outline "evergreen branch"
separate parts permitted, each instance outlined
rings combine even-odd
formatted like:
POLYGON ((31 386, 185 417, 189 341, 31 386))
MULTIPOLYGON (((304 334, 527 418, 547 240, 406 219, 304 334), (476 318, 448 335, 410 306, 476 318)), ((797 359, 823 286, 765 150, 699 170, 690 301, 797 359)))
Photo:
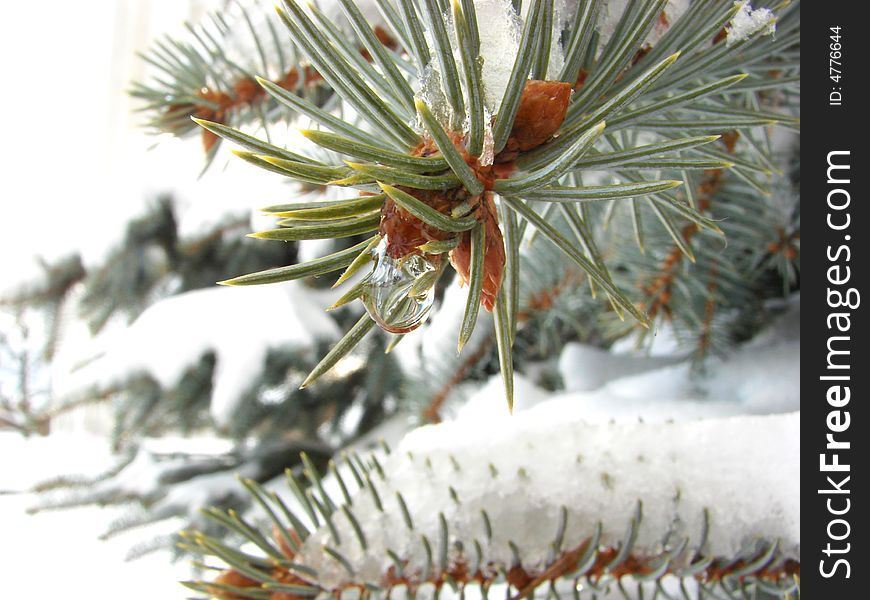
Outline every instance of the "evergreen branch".
POLYGON ((691 262, 695 262, 695 257, 690 244, 683 232, 679 231, 677 227, 669 216, 665 214, 659 205, 647 199, 647 202, 661 222, 673 240, 675 245, 691 262))
POLYGON ((219 284, 237 286, 267 284, 297 279, 310 276, 316 276, 339 270, 352 262, 358 253, 365 249, 370 243, 370 239, 345 250, 317 259, 308 262, 281 267, 237 277, 224 281, 219 282, 219 284))
POLYGON ((428 45, 425 39, 423 30, 413 0, 397 0, 403 23, 407 27, 411 44, 410 48, 415 58, 419 72, 423 72, 426 67, 430 64, 431 59, 428 45))
POLYGON ((366 246, 350 264, 333 285, 333 288, 341 284, 356 273, 363 267, 373 261, 373 252, 378 244, 382 239, 380 235, 375 235, 366 246))
POLYGON ((684 138, 677 140, 669 140, 641 146, 637 146, 617 152, 592 154, 583 157, 574 164, 574 169, 604 169, 638 161, 670 152, 694 148, 703 144, 707 144, 720 138, 719 135, 684 138))
POLYGON ((581 67, 588 48, 600 6, 600 0, 584 0, 578 3, 577 12, 574 19, 574 24, 571 30, 571 36, 566 46, 564 63, 560 74, 559 79, 572 84, 577 82, 581 67))
POLYGON ((222 138, 233 142, 257 154, 298 162, 314 164, 319 164, 315 160, 262 141, 255 137, 244 133, 234 128, 218 123, 192 117, 193 121, 210 132, 222 138))
POLYGON ((508 305, 508 317, 510 325, 510 340, 512 344, 515 340, 517 328, 519 305, 520 256, 519 248, 520 244, 520 238, 516 213, 507 207, 506 203, 500 203, 500 213, 504 226, 504 241, 506 250, 505 277, 506 286, 505 299, 508 305))
POLYGON ((357 163, 345 161, 353 170, 373 180, 381 181, 393 185, 400 185, 415 189, 428 190, 448 190, 457 187, 460 183, 458 177, 452 173, 440 175, 423 175, 389 167, 357 163))
POLYGON ((307 163, 275 158, 267 155, 261 155, 246 151, 232 151, 235 155, 253 165, 275 173, 309 183, 320 185, 324 185, 334 180, 347 175, 350 170, 337 167, 307 163))
POLYGON ((401 17, 389 0, 375 0, 379 12, 392 31, 398 38, 401 42, 401 47, 405 49, 409 54, 413 47, 412 43, 401 17))
POLYGON ((625 12, 610 40, 586 81, 569 111, 569 122, 574 120, 574 116, 584 112, 592 102, 603 90, 607 85, 613 82, 635 53, 654 22, 655 16, 661 13, 665 2, 661 0, 641 0, 634 10, 625 12))
POLYGON ((607 201, 615 199, 630 198, 661 192, 683 185, 682 181, 664 180, 666 181, 652 181, 640 183, 633 182, 599 186, 568 187, 564 186, 550 186, 522 192, 521 197, 527 200, 550 202, 594 202, 607 201))
POLYGON ((667 119, 642 121, 636 122, 635 126, 642 129, 657 131, 670 131, 674 130, 685 131, 701 131, 722 132, 777 124, 778 122, 763 118, 722 118, 720 119, 708 119, 686 120, 667 119))
POLYGON ((512 324, 504 289, 500 287, 493 314, 493 320, 498 351, 499 364, 508 405, 509 412, 513 412, 514 396, 514 362, 512 350, 513 342, 513 337, 511 328, 512 324))
MULTIPOLYGON (((323 29, 336 49, 352 67, 356 69, 363 78, 367 82, 382 96, 397 108, 397 112, 403 115, 408 114, 408 108, 400 94, 396 92, 395 86, 380 72, 371 64, 372 55, 365 45, 359 46, 358 39, 339 28, 330 17, 324 14, 314 4, 308 4, 308 9, 323 29)), ((397 70, 397 66, 393 60, 393 68, 397 70)))
POLYGON ((403 100, 407 109, 411 110, 413 106, 413 92, 405 79, 401 74, 396 66, 395 61, 391 58, 366 21, 356 4, 351 0, 339 0, 343 11, 357 34, 362 40, 369 53, 373 56, 375 61, 387 77, 390 84, 399 98, 403 100))
MULTIPOLYGON (((529 439, 524 422, 495 438, 496 449, 526 438, 529 456, 517 460, 512 454, 481 451, 476 441, 459 441, 453 436, 422 452, 412 436, 381 464, 374 456, 368 465, 356 456, 346 456, 333 470, 353 473, 357 485, 330 520, 288 557, 294 567, 263 572, 262 559, 229 549, 203 536, 193 536, 202 550, 224 559, 232 567, 215 580, 226 585, 235 571, 250 579, 239 587, 256 591, 281 584, 304 596, 320 590, 341 597, 346 590, 363 587, 380 597, 399 585, 417 589, 424 584, 451 581, 460 595, 478 585, 506 584, 508 598, 526 597, 548 585, 552 591, 565 582, 588 589, 591 594, 626 592, 626 585, 636 586, 639 593, 669 576, 702 584, 706 593, 722 593, 729 597, 749 598, 760 589, 780 595, 794 589, 800 566, 795 554, 797 541, 788 525, 770 523, 763 512, 772 501, 779 510, 787 510, 789 490, 779 490, 766 502, 751 502, 738 531, 720 524, 729 515, 728 507, 704 507, 705 495, 669 476, 656 477, 656 484, 635 495, 636 480, 588 469, 586 455, 594 465, 605 451, 595 445, 614 435, 627 439, 631 449, 612 458, 620 467, 637 460, 635 452, 642 452, 643 462, 680 461, 698 451, 678 440, 702 435, 715 449, 732 445, 735 432, 761 434, 772 426, 791 446, 796 443, 797 421, 793 414, 673 424, 669 443, 644 444, 654 438, 661 424, 584 425, 584 436, 573 436, 571 451, 549 457, 553 469, 510 470, 544 455, 553 427, 529 439), (546 486, 529 513, 529 505, 493 504, 486 498, 503 496, 496 492, 533 484, 546 486), (570 497, 582 489, 584 502, 557 504, 550 493, 563 487, 570 497), (530 519, 542 525, 515 544, 516 525, 530 519), (456 480, 464 473, 477 474, 473 484, 490 492, 486 496, 468 495, 470 483, 456 480), (733 554, 721 551, 739 537, 755 540, 733 554), (428 507, 443 497, 447 502, 435 517, 427 518, 428 507), (336 531, 352 533, 352 540, 326 545, 336 531), (563 473, 576 472, 589 480, 579 488, 563 473), (677 538, 667 524, 679 518, 685 533, 677 538), (657 523, 643 513, 666 511, 670 518, 657 523), (390 558, 384 562, 365 559, 381 552, 390 558), (377 490, 396 490, 388 497, 377 490)), ((687 459, 681 473, 691 481, 706 481, 703 470, 745 470, 745 462, 736 465, 704 461, 700 467, 687 459)), ((557 425, 560 434, 577 430, 577 416, 569 416, 557 425)), ((763 467, 749 471, 753 482, 767 481, 763 467)), ((468 428, 460 422, 437 426, 442 430, 468 428)), ((713 488, 721 498, 724 489, 713 488)))
POLYGON ((679 57, 679 53, 675 53, 639 77, 618 94, 589 114, 581 114, 576 111, 572 117, 571 110, 576 104, 569 108, 567 116, 563 125, 568 131, 553 142, 541 148, 524 159, 526 166, 535 167, 548 164, 565 151, 565 146, 581 131, 585 130, 592 124, 606 119, 637 98, 671 66, 679 57))
POLYGON ((711 158, 648 158, 648 159, 633 161, 627 161, 621 164, 621 168, 640 170, 659 170, 664 169, 679 170, 698 169, 702 170, 723 169, 728 169, 734 166, 734 163, 726 160, 711 158))
POLYGON ((738 74, 705 84, 682 93, 674 94, 660 100, 654 101, 640 108, 625 111, 612 117, 609 123, 610 130, 614 131, 633 124, 642 117, 646 117, 663 111, 676 109, 697 100, 719 93, 736 91, 740 86, 740 82, 747 78, 748 74, 738 74))
POLYGON ((367 275, 350 288, 337 300, 329 307, 325 310, 332 311, 348 304, 361 297, 365 288, 368 284, 372 276, 367 275))
MULTIPOLYGON (((299 162, 270 156, 258 155, 254 157, 271 165, 286 176, 312 183, 323 185, 351 174, 346 167, 299 162)), ((234 153, 243 158, 251 154, 240 151, 234 153)))
MULTIPOLYGON (((572 128, 583 129, 594 123, 608 119, 637 98, 655 82, 664 75, 680 56, 680 52, 676 52, 639 76, 609 100, 588 113, 575 112, 576 117, 571 115, 571 109, 565 123, 566 127, 572 128)), ((575 103, 572 108, 579 105, 575 103)))
POLYGON ((542 19, 540 29, 539 37, 536 43, 536 50, 533 58, 531 70, 531 79, 536 80, 546 80, 548 69, 551 49, 553 28, 553 16, 554 4, 553 0, 548 0, 549 8, 542 13, 542 19))
POLYGON ((286 106, 305 115, 309 118, 334 131, 345 135, 360 143, 369 143, 383 141, 384 149, 389 149, 390 143, 384 140, 372 140, 372 136, 360 129, 322 110, 303 98, 285 90, 271 82, 261 78, 257 78, 257 82, 263 87, 268 94, 286 106))
POLYGON ((470 0, 452 0, 453 19, 459 45, 465 85, 467 91, 469 103, 468 109, 469 127, 467 149, 472 158, 480 156, 483 150, 484 138, 484 103, 479 60, 479 43, 474 5, 470 0))
POLYGON ((319 30, 296 4, 295 0, 285 0, 284 5, 290 14, 279 9, 277 13, 324 79, 375 128, 389 138, 393 139, 400 147, 415 146, 419 141, 419 136, 381 99, 372 91, 337 52, 319 30))
POLYGON ((308 221, 335 220, 350 217, 356 217, 380 209, 386 196, 382 194, 376 194, 328 204, 330 205, 308 208, 300 208, 276 211, 272 210, 268 211, 273 216, 291 220, 308 221))

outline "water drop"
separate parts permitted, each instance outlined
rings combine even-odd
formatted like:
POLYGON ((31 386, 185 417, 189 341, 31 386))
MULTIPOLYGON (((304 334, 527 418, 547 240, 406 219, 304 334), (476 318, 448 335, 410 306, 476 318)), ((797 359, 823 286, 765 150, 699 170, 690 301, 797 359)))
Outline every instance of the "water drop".
POLYGON ((422 255, 414 254, 397 259, 390 257, 386 252, 387 241, 385 237, 373 251, 375 266, 362 294, 362 299, 368 313, 383 330, 393 333, 406 333, 419 327, 426 319, 434 301, 434 285, 438 269, 422 255))

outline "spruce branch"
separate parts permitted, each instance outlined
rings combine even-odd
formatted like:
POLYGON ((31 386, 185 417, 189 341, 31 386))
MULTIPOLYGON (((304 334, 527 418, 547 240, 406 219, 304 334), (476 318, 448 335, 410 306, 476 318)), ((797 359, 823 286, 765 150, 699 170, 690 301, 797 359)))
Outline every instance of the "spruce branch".
MULTIPOLYGON (((202 124, 243 146, 267 153, 239 153, 248 162, 305 182, 347 186, 368 194, 377 181, 387 196, 378 223, 375 215, 301 222, 298 214, 279 223, 283 228, 252 235, 274 239, 301 239, 354 235, 377 228, 390 258, 399 260, 413 252, 440 266, 443 257, 419 248, 460 232, 460 245, 449 252, 450 260, 467 280, 471 230, 475 222, 487 223, 499 236, 486 236, 484 306, 494 308, 500 290, 506 256, 515 257, 519 236, 509 236, 510 246, 492 254, 493 245, 503 246, 504 238, 498 225, 498 210, 485 210, 490 195, 510 213, 518 211, 518 234, 529 221, 568 254, 606 293, 617 309, 645 323, 648 318, 614 285, 583 217, 571 210, 561 209, 583 251, 546 223, 552 207, 541 212, 516 198, 549 199, 615 198, 625 184, 637 184, 632 195, 638 239, 643 239, 645 224, 639 217, 637 195, 652 194, 645 202, 686 257, 694 254, 679 232, 681 218, 716 231, 716 224, 663 192, 671 182, 647 183, 636 174, 648 169, 682 174, 692 169, 719 169, 734 166, 741 176, 756 170, 755 164, 703 148, 724 131, 790 121, 775 113, 728 103, 736 97, 720 95, 755 71, 748 60, 748 73, 726 74, 744 65, 741 53, 759 44, 760 35, 731 46, 708 40, 736 14, 737 7, 723 11, 691 10, 669 28, 652 52, 639 53, 640 46, 662 8, 660 0, 642 2, 625 14, 598 59, 584 62, 580 91, 571 96, 569 84, 528 81, 529 75, 541 77, 552 46, 553 5, 545 0, 532 3, 523 25, 519 48, 503 97, 490 123, 481 123, 480 56, 479 27, 473 5, 455 3, 448 14, 436 2, 400 3, 395 14, 384 1, 380 6, 400 38, 395 54, 384 49, 352 0, 342 0, 341 5, 356 34, 380 69, 361 64, 340 31, 314 7, 310 13, 291 0, 278 13, 296 42, 327 83, 362 116, 363 124, 347 123, 310 105, 307 112, 332 132, 305 132, 315 144, 348 157, 345 166, 313 162, 258 143, 235 130, 202 124), (426 101, 410 99, 431 64, 436 64, 449 118, 442 124, 426 101), (632 141, 651 134, 654 141, 603 152, 595 147, 610 118, 623 128, 633 126, 632 141), (398 226, 385 216, 394 212, 417 220, 424 236, 416 247, 397 246, 398 226), (627 180, 609 187, 569 184, 568 172, 613 171, 627 180), (404 78, 400 56, 404 53, 416 60, 416 77, 404 78), (698 68, 686 62, 687 55, 704 62, 716 79, 697 78, 698 68), (413 108, 422 131, 413 131, 404 120, 413 108), (698 131, 708 134, 681 138, 667 135, 672 130, 698 131), (538 113, 544 93, 560 100, 538 113), (492 149, 486 150, 482 129, 492 126, 492 149), (451 32, 459 42, 459 63, 451 52, 451 32), (408 17, 402 27, 396 18, 399 11, 408 17), (707 110, 705 118, 686 118, 707 110), (545 120, 533 127, 530 119, 545 120)), ((498 311, 499 335, 510 332, 500 343, 503 368, 508 367, 516 320, 515 283, 498 311)), ((569 30, 569 71, 573 71, 589 42, 588 30, 596 3, 578 8, 578 31, 569 30)), ((281 87, 262 81, 267 91, 297 108, 305 105, 281 87)), ((459 340, 466 340, 472 317, 468 318, 459 340)), ((354 296, 366 297, 366 282, 354 296)), ((426 291, 418 282, 414 294, 426 291)), ((435 283, 428 274, 420 282, 435 283)), ((304 273, 319 266, 297 268, 304 273)), ((508 270, 512 282, 519 275, 508 270)), ((375 270, 386 260, 375 260, 375 270)))
MULTIPOLYGON (((767 451, 778 466, 797 440, 799 420, 794 414, 679 423, 583 425, 584 435, 572 437, 575 447, 548 457, 549 469, 516 468, 547 450, 554 435, 552 422, 514 421, 497 439, 509 445, 526 438, 526 456, 484 450, 471 435, 461 444, 452 435, 474 425, 460 421, 422 430, 404 440, 396 450, 364 459, 348 456, 330 469, 342 480, 342 496, 333 495, 313 469, 308 468, 309 492, 296 491, 303 506, 294 507, 282 500, 278 506, 256 484, 245 484, 270 516, 274 542, 255 530, 244 536, 263 548, 264 557, 234 551, 205 536, 192 536, 194 550, 219 557, 228 567, 215 581, 222 584, 241 574, 249 579, 235 591, 243 598, 255 598, 260 591, 288 581, 303 595, 321 593, 343 594, 362 585, 379 598, 401 588, 413 592, 450 583, 458 593, 493 586, 504 587, 508 597, 521 598, 546 587, 558 598, 572 590, 590 594, 658 588, 673 579, 698 591, 742 598, 761 592, 783 597, 797 590, 800 569, 796 514, 790 495, 797 480, 784 473, 773 474, 750 456, 754 448, 733 444, 733 437, 777 430, 779 443, 767 451), (747 484, 737 524, 725 496, 709 488, 723 485, 734 469, 747 484), (623 438, 629 449, 614 456, 596 444, 601 436, 623 438), (321 525, 314 531, 298 528, 306 504, 311 518, 319 511, 321 525), (509 501, 526 493, 540 499, 540 504, 509 501), (690 441, 698 436, 705 438, 703 457, 690 441), (660 437, 661 426, 672 431, 663 449, 660 437), (638 483, 646 472, 657 473, 653 483, 638 483), (658 469, 661 460, 676 461, 669 469, 658 469), (717 498, 716 505, 704 505, 709 498, 717 498), (562 476, 576 470, 577 478, 562 476), (771 510, 783 518, 770 518, 771 510)), ((566 416, 556 430, 578 427, 573 418, 566 416)), ((214 513, 212 517, 224 522, 233 516, 214 513)), ((219 586, 210 593, 221 598, 219 586)))

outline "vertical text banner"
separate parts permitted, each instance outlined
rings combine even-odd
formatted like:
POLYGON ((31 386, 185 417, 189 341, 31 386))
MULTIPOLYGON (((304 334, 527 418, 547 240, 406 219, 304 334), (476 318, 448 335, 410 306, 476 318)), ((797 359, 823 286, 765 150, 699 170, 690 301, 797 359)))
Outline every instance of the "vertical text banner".
POLYGON ((866 329, 863 276, 870 265, 867 240, 870 223, 866 182, 870 175, 867 149, 870 144, 870 100, 867 93, 866 70, 870 61, 870 29, 858 11, 866 5, 860 1, 802 2, 801 79, 801 182, 803 230, 801 234, 802 344, 807 353, 802 358, 801 504, 802 508, 801 597, 812 599, 870 598, 870 580, 865 559, 870 536, 866 529, 868 439, 867 414, 870 344, 866 329))

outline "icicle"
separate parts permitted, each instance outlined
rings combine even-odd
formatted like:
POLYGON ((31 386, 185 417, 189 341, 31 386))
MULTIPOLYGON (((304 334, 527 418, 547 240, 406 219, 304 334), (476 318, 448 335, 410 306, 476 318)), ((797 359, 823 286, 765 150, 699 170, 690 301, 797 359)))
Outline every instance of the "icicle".
POLYGON ((493 164, 494 158, 494 141, 492 127, 492 113, 486 108, 484 108, 484 135, 482 152, 479 158, 479 162, 481 166, 489 166, 493 164))
MULTIPOLYGON (((420 85, 419 96, 424 101, 441 124, 445 125, 449 124, 452 116, 452 112, 446 96, 442 88, 441 77, 440 72, 430 64, 424 70, 420 79, 420 85)), ((420 130, 424 130, 423 126, 419 126, 420 130)))
POLYGON ((498 109, 512 71, 514 60, 517 54, 522 30, 522 22, 514 10, 510 0, 476 0, 475 5, 477 20, 486 34, 481 40, 480 54, 483 59, 482 77, 485 93, 485 106, 495 113, 498 109))
POLYGON ((406 333, 419 327, 426 320, 434 300, 434 285, 415 285, 423 276, 436 270, 435 266, 421 255, 413 254, 396 260, 386 253, 387 241, 385 237, 374 250, 375 266, 362 294, 362 299, 368 313, 383 330, 393 333, 406 333))

